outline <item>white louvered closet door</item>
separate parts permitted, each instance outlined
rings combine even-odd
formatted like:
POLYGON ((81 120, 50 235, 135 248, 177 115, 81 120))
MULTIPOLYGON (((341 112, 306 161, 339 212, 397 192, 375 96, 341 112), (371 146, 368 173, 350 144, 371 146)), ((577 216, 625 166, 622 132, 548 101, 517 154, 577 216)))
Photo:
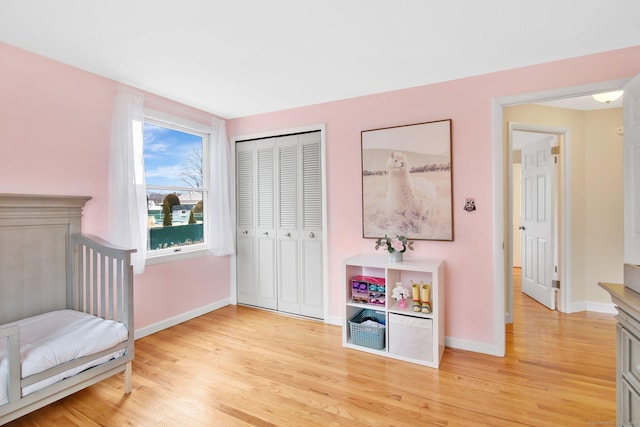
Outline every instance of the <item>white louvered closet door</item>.
POLYGON ((236 143, 236 218, 237 228, 236 245, 237 249, 236 260, 237 269, 236 273, 237 291, 237 298, 239 304, 257 305, 257 283, 254 276, 255 254, 255 187, 254 182, 255 160, 254 145, 252 141, 236 143))
POLYGON ((321 132, 299 135, 299 143, 301 158, 301 218, 300 237, 301 299, 300 304, 301 310, 300 314, 311 317, 320 318, 324 317, 323 284, 322 197, 321 132))
POLYGON ((298 226, 299 206, 299 182, 298 135, 290 135, 277 138, 278 166, 278 178, 279 184, 278 203, 278 310, 289 313, 300 314, 299 235, 298 226))
POLYGON ((237 170, 237 238, 238 242, 237 275, 238 303, 252 305, 315 318, 323 318, 324 312, 322 220, 323 210, 322 201, 321 136, 319 132, 282 136, 274 138, 240 142, 236 144, 237 170), (244 153, 250 150, 251 156, 244 153))
POLYGON ((277 308, 276 280, 275 275, 275 210, 274 195, 275 191, 274 138, 266 140, 241 142, 236 144, 236 159, 237 241, 236 274, 238 303, 273 309, 277 308))
POLYGON ((260 140, 255 143, 257 159, 257 192, 256 263, 256 278, 258 289, 257 305, 264 308, 277 309, 276 267, 275 202, 275 162, 274 138, 266 140, 260 140))
POLYGON ((276 144, 278 156, 278 232, 278 311, 318 318, 323 318, 322 241, 322 228, 320 132, 292 135, 277 138, 276 144))

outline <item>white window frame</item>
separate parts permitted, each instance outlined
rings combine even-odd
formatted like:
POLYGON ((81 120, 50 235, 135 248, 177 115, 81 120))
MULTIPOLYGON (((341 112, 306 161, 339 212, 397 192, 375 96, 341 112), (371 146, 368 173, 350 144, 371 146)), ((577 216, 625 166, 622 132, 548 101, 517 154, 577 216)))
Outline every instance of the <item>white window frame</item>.
MULTIPOLYGON (((182 132, 194 134, 202 137, 203 182, 202 187, 197 191, 202 191, 203 205, 206 208, 210 190, 207 185, 209 181, 210 153, 211 136, 212 128, 203 124, 191 121, 169 114, 147 109, 145 109, 144 122, 168 128, 182 132)), ((173 247, 164 249, 148 250, 145 261, 146 266, 170 261, 174 261, 206 255, 211 244, 208 240, 209 216, 207 209, 203 209, 203 243, 173 247)), ((186 187, 160 187, 164 189, 186 190, 186 187)), ((145 184, 145 191, 150 188, 145 184)))

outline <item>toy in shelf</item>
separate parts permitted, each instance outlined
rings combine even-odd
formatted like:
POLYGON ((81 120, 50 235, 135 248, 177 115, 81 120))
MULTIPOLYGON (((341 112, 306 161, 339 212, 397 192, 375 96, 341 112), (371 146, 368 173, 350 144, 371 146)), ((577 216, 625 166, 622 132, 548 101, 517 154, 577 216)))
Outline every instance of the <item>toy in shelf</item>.
POLYGON ((395 287, 392 292, 392 297, 396 299, 400 308, 406 308, 407 304, 406 299, 409 295, 409 291, 407 288, 403 287, 402 282, 396 282, 395 287))
POLYGON ((412 308, 414 312, 421 312, 429 315, 432 311, 431 296, 430 298, 431 283, 425 284, 421 280, 419 284, 412 282, 412 293, 413 303, 412 308))
POLYGON ((351 298, 352 302, 359 303, 379 305, 384 306, 386 299, 386 292, 385 279, 383 278, 367 276, 355 276, 351 279, 352 287, 352 296, 351 298))

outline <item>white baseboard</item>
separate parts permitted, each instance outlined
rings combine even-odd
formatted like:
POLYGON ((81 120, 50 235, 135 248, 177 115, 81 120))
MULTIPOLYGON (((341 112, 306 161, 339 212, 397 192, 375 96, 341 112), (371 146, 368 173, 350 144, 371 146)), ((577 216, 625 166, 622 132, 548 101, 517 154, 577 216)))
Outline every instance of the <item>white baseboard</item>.
POLYGON ((338 326, 342 326, 343 324, 343 318, 339 316, 330 316, 326 321, 325 323, 332 325, 338 326))
POLYGON ((584 311, 588 311, 602 313, 613 314, 617 314, 614 303, 601 303, 586 301, 577 302, 570 305, 570 313, 574 313, 584 311))
POLYGON ((134 339, 139 339, 189 320, 226 306, 230 304, 230 299, 228 298, 223 300, 213 303, 179 315, 173 317, 151 325, 138 329, 134 330, 134 339))
POLYGON ((499 354, 497 350, 495 345, 464 340, 449 337, 445 337, 445 346, 451 348, 468 351, 496 356, 504 357, 504 354, 499 354))
POLYGON ((587 305, 587 310, 589 311, 603 313, 613 314, 617 314, 617 311, 614 304, 612 303, 603 303, 589 302, 587 305))
POLYGON ((585 301, 581 301, 583 302, 579 302, 571 303, 569 306, 569 313, 574 313, 584 311, 588 310, 587 309, 587 302, 585 301))

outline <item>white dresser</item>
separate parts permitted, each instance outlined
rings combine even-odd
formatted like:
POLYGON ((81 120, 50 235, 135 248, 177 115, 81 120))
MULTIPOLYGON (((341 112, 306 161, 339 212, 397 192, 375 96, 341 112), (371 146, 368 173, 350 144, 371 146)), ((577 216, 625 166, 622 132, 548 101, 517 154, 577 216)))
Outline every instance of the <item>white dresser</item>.
POLYGON ((610 294, 618 312, 617 339, 616 385, 617 393, 617 425, 626 426, 640 426, 640 294, 621 284, 600 283, 598 284, 610 294))

